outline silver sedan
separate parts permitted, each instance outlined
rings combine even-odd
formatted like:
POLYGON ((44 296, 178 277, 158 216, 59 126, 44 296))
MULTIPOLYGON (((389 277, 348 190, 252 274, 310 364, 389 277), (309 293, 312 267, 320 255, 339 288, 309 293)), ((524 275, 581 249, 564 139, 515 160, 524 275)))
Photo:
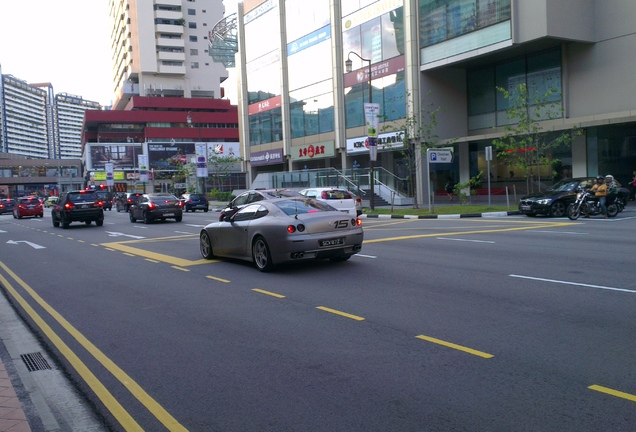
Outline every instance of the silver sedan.
POLYGON ((286 262, 313 259, 329 259, 333 261, 345 261, 361 250, 363 239, 363 232, 360 219, 343 213, 328 205, 316 200, 304 198, 280 198, 247 205, 231 216, 227 216, 221 221, 211 223, 200 231, 200 252, 204 258, 227 257, 252 261, 259 270, 265 272, 272 270, 274 266, 286 262))

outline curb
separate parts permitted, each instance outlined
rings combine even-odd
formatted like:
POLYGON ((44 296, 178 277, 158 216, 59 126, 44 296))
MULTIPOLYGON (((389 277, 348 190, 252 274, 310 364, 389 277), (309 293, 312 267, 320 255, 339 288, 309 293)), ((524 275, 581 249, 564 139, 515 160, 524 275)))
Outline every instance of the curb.
POLYGON ((509 211, 505 212, 491 212, 467 214, 430 215, 404 215, 382 214, 378 214, 368 215, 364 214, 359 216, 360 218, 379 219, 455 219, 477 217, 501 217, 512 216, 522 214, 518 211, 509 211))

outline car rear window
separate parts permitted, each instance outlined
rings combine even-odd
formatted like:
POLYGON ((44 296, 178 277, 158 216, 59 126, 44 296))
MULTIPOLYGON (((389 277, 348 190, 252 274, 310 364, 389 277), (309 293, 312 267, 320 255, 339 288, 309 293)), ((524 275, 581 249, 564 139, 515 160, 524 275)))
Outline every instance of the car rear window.
POLYGON ((73 202, 86 201, 93 201, 98 200, 98 199, 97 195, 93 192, 88 192, 86 193, 70 193, 69 196, 69 200, 73 202))
POLYGON ((335 208, 325 203, 312 199, 291 199, 277 202, 274 204, 278 207, 285 213, 291 216, 297 214, 311 213, 315 212, 330 211, 338 211, 335 208))
POLYGON ((352 199, 353 198, 351 194, 347 191, 341 190, 331 190, 327 191, 323 191, 321 194, 321 199, 332 200, 352 199))
POLYGON ((34 203, 39 202, 39 199, 35 197, 28 197, 24 198, 20 198, 19 201, 21 203, 34 203))

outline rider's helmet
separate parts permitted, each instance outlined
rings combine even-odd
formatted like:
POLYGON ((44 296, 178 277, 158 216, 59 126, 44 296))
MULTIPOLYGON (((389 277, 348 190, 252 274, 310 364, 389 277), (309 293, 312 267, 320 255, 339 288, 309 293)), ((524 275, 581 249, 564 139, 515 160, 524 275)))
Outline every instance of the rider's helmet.
POLYGON ((600 175, 599 174, 596 178, 596 180, 604 180, 604 177, 600 175))
POLYGON ((614 178, 612 175, 606 175, 605 178, 606 179, 612 180, 613 182, 614 178))

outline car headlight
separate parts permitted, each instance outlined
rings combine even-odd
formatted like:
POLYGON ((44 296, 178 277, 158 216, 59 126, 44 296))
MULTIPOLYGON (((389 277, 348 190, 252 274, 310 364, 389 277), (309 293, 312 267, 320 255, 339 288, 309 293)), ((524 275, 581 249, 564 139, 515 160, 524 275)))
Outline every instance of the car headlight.
POLYGON ((544 205, 550 204, 552 200, 548 198, 549 199, 542 199, 535 201, 539 204, 544 205))

